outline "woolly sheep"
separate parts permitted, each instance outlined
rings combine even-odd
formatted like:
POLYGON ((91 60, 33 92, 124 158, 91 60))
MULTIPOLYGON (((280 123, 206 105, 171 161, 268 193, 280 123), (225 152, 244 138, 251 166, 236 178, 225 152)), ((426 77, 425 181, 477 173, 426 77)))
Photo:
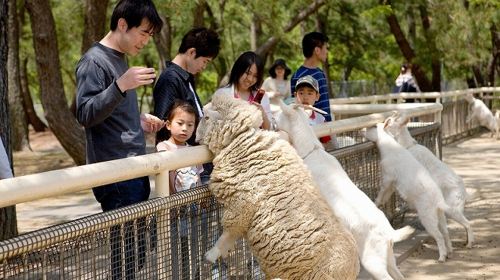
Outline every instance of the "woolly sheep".
POLYGON ((310 174, 294 150, 286 141, 279 139, 277 133, 258 129, 262 121, 261 114, 257 107, 244 101, 215 95, 211 103, 204 107, 204 114, 196 133, 198 142, 206 145, 215 155, 209 188, 219 202, 225 205, 222 222, 224 230, 214 247, 206 253, 207 260, 213 262, 220 256, 225 257, 238 238, 245 237, 251 250, 256 257, 267 278, 298 279, 356 279, 359 267, 354 238, 336 219, 314 185, 310 174))
POLYGON ((496 137, 496 139, 499 139, 499 134, 500 120, 497 112, 496 117, 492 113, 484 103, 484 102, 478 99, 474 98, 470 93, 465 96, 465 100, 469 103, 469 113, 465 123, 469 123, 471 120, 475 120, 482 126, 488 128, 491 132, 491 137, 496 137))
POLYGON ((400 195, 408 204, 412 208, 416 209, 419 218, 428 233, 435 239, 438 246, 439 254, 439 261, 444 262, 448 254, 452 252, 452 245, 449 237, 445 214, 453 211, 445 202, 441 191, 428 172, 414 157, 384 130, 385 123, 379 123, 374 127, 367 129, 365 133, 366 138, 376 143, 380 154, 381 159, 380 163, 382 176, 381 188, 377 196, 375 203, 379 206, 385 203, 396 189, 400 195))
POLYGON ((471 248, 474 241, 473 233, 469 222, 464 215, 464 208, 467 195, 462 178, 456 174, 453 170, 440 160, 428 149, 424 146, 420 145, 411 135, 408 130, 407 125, 409 118, 402 116, 396 115, 387 119, 386 131, 393 135, 396 141, 410 152, 427 170, 440 188, 447 204, 455 210, 456 216, 450 217, 462 225, 465 229, 467 233, 467 247, 471 248))
POLYGON ((334 156, 325 151, 308 122, 307 116, 301 107, 293 106, 287 106, 281 102, 281 113, 277 119, 278 128, 288 133, 292 145, 308 167, 320 191, 336 215, 346 228, 350 230, 356 240, 358 251, 362 266, 376 279, 404 279, 396 264, 395 258, 393 254, 393 243, 407 238, 414 230, 410 227, 395 231, 392 227, 382 211, 378 209, 368 196, 357 187, 350 179, 340 164, 334 156))

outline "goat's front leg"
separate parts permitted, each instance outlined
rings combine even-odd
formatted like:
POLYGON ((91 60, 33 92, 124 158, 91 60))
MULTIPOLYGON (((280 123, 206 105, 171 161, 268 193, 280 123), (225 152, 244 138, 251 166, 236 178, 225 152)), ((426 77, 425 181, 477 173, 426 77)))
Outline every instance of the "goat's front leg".
POLYGON ((394 192, 394 186, 393 181, 383 177, 382 181, 381 188, 379 192, 375 201, 376 206, 379 207, 386 203, 394 192))

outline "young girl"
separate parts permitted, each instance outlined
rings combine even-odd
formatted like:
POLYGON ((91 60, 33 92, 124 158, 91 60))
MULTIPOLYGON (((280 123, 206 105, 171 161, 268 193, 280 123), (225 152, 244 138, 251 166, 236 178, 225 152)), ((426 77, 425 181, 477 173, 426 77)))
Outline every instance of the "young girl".
POLYGON ((262 60, 255 52, 247 51, 240 55, 235 62, 231 71, 228 84, 224 87, 217 90, 214 94, 224 94, 232 98, 240 98, 258 106, 262 113, 263 120, 262 129, 273 130, 275 129, 275 124, 273 116, 271 112, 269 97, 265 94, 260 103, 254 101, 256 93, 262 83, 263 77, 263 70, 264 66, 262 60))
MULTIPOLYGON (((172 279, 189 279, 191 265, 193 273, 199 274, 198 260, 199 258, 198 239, 198 224, 200 221, 199 216, 201 216, 202 234, 206 234, 207 230, 206 211, 199 211, 198 203, 193 203, 189 205, 184 205, 178 208, 172 208, 170 217, 171 223, 172 272, 172 279), (182 272, 179 274, 179 250, 178 246, 179 242, 180 237, 181 266, 182 272), (191 242, 187 241, 190 236, 191 242)), ((157 144, 157 151, 172 151, 188 147, 187 141, 192 135, 195 130, 197 120, 195 108, 186 101, 176 100, 166 120, 166 128, 170 133, 170 138, 157 144)), ((169 173, 170 192, 173 194, 191 189, 201 185, 200 173, 204 170, 201 165, 197 165, 178 169, 169 173)))

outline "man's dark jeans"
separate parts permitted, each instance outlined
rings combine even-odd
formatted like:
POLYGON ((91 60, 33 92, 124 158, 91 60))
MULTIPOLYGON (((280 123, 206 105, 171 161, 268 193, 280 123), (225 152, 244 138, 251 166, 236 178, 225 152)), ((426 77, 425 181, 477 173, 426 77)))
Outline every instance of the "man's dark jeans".
MULTIPOLYGON (((149 177, 142 177, 93 188, 94 195, 100 204, 103 211, 109 211, 144 201, 148 199, 150 192, 149 177)), ((130 221, 123 225, 123 229, 125 257, 125 279, 135 279, 135 248, 134 221, 130 221)), ((122 242, 121 225, 117 225, 110 228, 111 258, 111 279, 122 279, 122 242)), ((139 269, 145 264, 146 243, 146 222, 145 218, 139 218, 136 222, 138 245, 138 265, 139 269)))

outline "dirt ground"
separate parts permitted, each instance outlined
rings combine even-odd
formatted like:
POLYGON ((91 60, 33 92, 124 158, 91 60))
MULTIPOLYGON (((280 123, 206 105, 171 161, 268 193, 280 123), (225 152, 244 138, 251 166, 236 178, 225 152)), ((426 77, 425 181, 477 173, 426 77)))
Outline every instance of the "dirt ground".
POLYGON ((500 279, 500 182, 499 178, 500 164, 500 141, 489 138, 489 133, 446 146, 443 150, 443 160, 453 168, 464 180, 467 190, 471 196, 470 200, 466 206, 465 214, 471 223, 475 236, 475 244, 472 249, 466 249, 465 244, 465 230, 457 223, 449 220, 450 234, 453 243, 454 251, 450 258, 444 263, 437 263, 438 253, 434 240, 429 240, 418 250, 400 264, 400 269, 407 279, 445 280, 458 279, 500 279))
MULTIPOLYGON (((438 252, 434 240, 427 238, 421 246, 412 246, 418 249, 401 262, 399 266, 406 279, 446 280, 457 279, 500 279, 500 206, 500 186, 499 182, 500 160, 500 141, 495 141, 490 138, 488 133, 444 147, 443 158, 464 180, 471 197, 466 207, 466 215, 470 220, 475 234, 476 242, 472 249, 465 248, 465 232, 463 228, 453 221, 449 221, 450 233, 455 251, 445 263, 437 263, 438 252)), ((100 208, 90 190, 53 198, 45 199, 17 205, 18 225, 20 232, 26 232, 99 212, 100 208)), ((33 150, 14 153, 15 174, 18 176, 72 166, 73 162, 63 150, 50 132, 31 134, 31 146, 33 150)))
MULTIPOLYGON (((42 199, 16 205, 18 225, 18 229, 20 233, 27 232, 79 218, 101 211, 99 204, 95 200, 90 190, 61 196, 53 198, 42 199)), ((30 131, 30 146, 32 150, 27 150, 14 153, 14 171, 16 176, 20 176, 52 170, 75 166, 74 162, 63 149, 55 137, 50 131, 37 133, 30 131)))

